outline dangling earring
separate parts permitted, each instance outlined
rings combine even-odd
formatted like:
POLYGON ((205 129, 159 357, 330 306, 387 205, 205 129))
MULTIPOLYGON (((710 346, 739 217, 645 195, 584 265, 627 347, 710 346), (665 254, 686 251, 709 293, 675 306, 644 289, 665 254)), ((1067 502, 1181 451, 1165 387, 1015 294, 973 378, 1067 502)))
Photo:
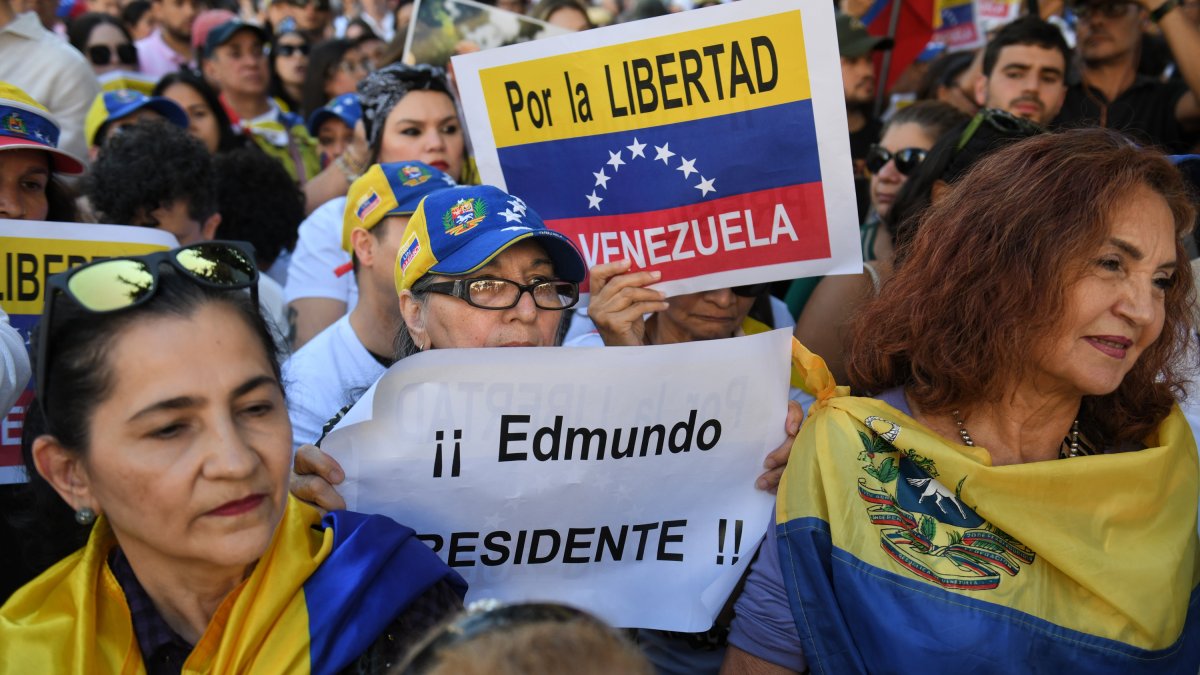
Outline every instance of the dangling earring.
POLYGON ((75 511, 75 520, 80 525, 89 525, 93 523, 97 516, 96 512, 91 508, 86 506, 75 511))

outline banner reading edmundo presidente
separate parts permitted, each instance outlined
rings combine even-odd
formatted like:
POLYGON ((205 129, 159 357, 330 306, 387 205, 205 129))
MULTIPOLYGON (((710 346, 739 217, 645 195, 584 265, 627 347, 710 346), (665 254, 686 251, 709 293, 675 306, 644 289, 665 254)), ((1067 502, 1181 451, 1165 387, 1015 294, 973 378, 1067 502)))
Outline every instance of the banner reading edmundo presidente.
MULTIPOLYGON (((163 231, 143 227, 0 220, 0 305, 28 346, 30 332, 42 314, 46 278, 95 259, 147 253, 178 246, 173 236, 163 231)), ((0 421, 0 484, 25 481, 20 455, 20 441, 26 409, 33 396, 31 382, 12 409, 0 421)))
POLYGON ((433 350, 399 361, 363 396, 321 446, 341 463, 347 478, 338 489, 352 510, 387 515, 410 527, 471 585, 467 600, 558 601, 588 609, 614 625, 695 632, 708 630, 754 554, 771 517, 773 497, 753 487, 766 455, 783 441, 788 392, 790 331, 777 331, 752 336, 664 346, 613 348, 526 348, 433 350))
POLYGON ((844 98, 832 5, 825 0, 748 0, 452 58, 482 179, 524 199, 554 228, 572 237, 591 265, 623 259, 662 273, 661 291, 674 294, 819 274, 861 272, 861 263, 844 98))

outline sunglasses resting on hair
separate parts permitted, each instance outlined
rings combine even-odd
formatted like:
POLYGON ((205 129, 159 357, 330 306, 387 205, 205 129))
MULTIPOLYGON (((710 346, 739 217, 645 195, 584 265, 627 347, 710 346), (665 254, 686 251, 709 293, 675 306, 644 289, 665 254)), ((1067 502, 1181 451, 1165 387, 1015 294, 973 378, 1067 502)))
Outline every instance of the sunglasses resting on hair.
POLYGON ((40 401, 45 401, 51 329, 55 306, 60 296, 64 296, 86 311, 97 314, 112 313, 140 305, 153 297, 158 287, 160 265, 169 264, 186 278, 199 285, 226 290, 249 289, 256 304, 258 272, 251 249, 242 242, 211 241, 146 255, 100 260, 49 277, 46 282, 45 304, 37 332, 37 371, 35 375, 35 390, 40 401))

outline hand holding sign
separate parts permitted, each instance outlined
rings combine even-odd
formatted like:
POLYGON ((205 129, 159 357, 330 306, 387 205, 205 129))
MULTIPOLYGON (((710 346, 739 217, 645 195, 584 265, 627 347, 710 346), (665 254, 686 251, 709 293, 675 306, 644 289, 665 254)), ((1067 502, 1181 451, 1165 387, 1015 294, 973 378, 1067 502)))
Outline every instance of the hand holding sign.
POLYGON ((607 346, 634 346, 647 344, 645 315, 654 312, 665 311, 669 306, 663 293, 647 287, 661 279, 661 273, 656 271, 628 272, 632 264, 628 259, 599 265, 592 268, 589 274, 592 292, 588 306, 588 313, 607 346))

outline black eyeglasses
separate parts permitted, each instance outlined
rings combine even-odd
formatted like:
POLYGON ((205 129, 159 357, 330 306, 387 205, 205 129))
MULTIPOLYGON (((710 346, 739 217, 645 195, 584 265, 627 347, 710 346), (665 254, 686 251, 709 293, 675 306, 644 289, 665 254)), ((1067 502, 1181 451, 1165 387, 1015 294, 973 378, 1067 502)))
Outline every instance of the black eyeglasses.
POLYGON ((493 278, 477 278, 433 283, 425 287, 426 291, 452 296, 463 300, 472 306, 484 309, 503 310, 515 307, 524 293, 528 292, 538 308, 548 310, 564 310, 573 307, 578 301, 578 286, 576 282, 557 280, 546 280, 525 285, 507 279, 493 278))
POLYGON ((258 272, 252 251, 242 242, 212 241, 140 256, 99 260, 50 277, 46 281, 45 304, 37 333, 37 368, 35 384, 38 399, 45 402, 51 321, 58 296, 63 295, 88 312, 102 314, 116 312, 140 305, 152 298, 158 286, 160 264, 169 264, 185 277, 200 285, 223 290, 249 289, 253 300, 257 304, 258 272))
MULTIPOLYGON (((110 47, 106 45, 95 45, 87 48, 89 58, 94 65, 101 66, 111 65, 114 54, 114 50, 110 47)), ((138 63, 138 53, 136 47, 132 44, 122 44, 115 47, 115 56, 121 64, 128 65, 133 65, 138 63)))
POLYGON ((277 56, 290 57, 297 54, 305 56, 308 56, 310 52, 310 46, 307 44, 300 44, 296 45, 290 44, 280 44, 275 46, 275 53, 277 56))
POLYGON ((1099 15, 1111 19, 1121 18, 1127 15, 1134 3, 1122 2, 1115 3, 1081 3, 1077 6, 1073 8, 1073 12, 1078 18, 1086 20, 1095 15, 1099 15))
POLYGON ((374 62, 368 58, 363 58, 359 60, 344 60, 338 63, 337 69, 348 74, 352 74, 359 72, 368 74, 374 71, 374 62))
POLYGON ((731 291, 734 295, 745 298, 755 298, 767 291, 770 285, 769 283, 754 284, 732 287, 731 291))
POLYGON ((1017 117, 1005 111, 992 108, 985 108, 975 115, 964 130, 955 148, 955 153, 962 151, 975 135, 982 125, 986 124, 1006 136, 1031 136, 1044 132, 1043 128, 1023 118, 1017 117))
MULTIPOLYGON (((594 617, 580 610, 564 605, 549 603, 523 603, 508 605, 494 605, 470 609, 454 621, 445 625, 409 659, 407 666, 401 672, 405 675, 417 675, 431 670, 438 662, 439 656, 442 652, 487 633, 512 630, 525 625, 536 624, 582 622, 601 625, 594 617)), ((495 603, 495 601, 482 601, 482 603, 495 603)))
POLYGON ((873 174, 877 174, 889 161, 894 160, 896 170, 903 175, 908 175, 916 169, 928 154, 927 150, 913 147, 902 149, 893 154, 877 144, 873 144, 869 149, 865 163, 868 170, 873 174))

